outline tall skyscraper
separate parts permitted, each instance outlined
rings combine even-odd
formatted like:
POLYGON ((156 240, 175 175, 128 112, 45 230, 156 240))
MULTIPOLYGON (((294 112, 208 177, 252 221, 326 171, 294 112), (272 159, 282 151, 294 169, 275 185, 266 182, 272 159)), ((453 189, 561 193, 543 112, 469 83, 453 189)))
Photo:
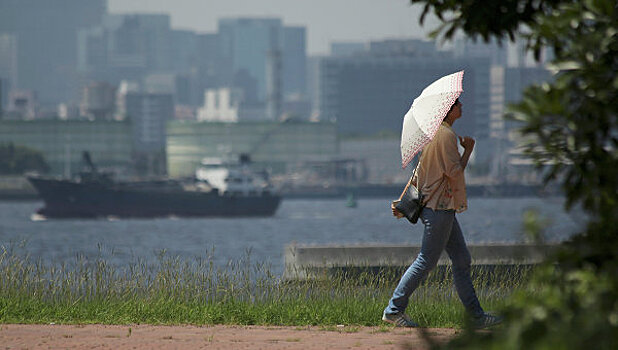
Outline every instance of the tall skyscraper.
POLYGON ((126 114, 132 125, 134 148, 133 146, 134 153, 133 157, 136 171, 139 175, 165 175, 167 170, 166 161, 166 123, 172 119, 174 114, 174 107, 173 96, 170 94, 161 94, 134 92, 129 92, 122 96, 126 110, 126 114))
POLYGON ((4 92, 3 85, 4 83, 1 77, 0 80, 0 119, 2 119, 4 114, 4 100, 3 95, 4 97, 3 90, 4 92))
POLYGON ((220 48, 223 55, 229 59, 235 72, 245 70, 257 80, 258 88, 258 98, 263 101, 267 96, 266 87, 266 73, 269 53, 274 51, 281 50, 282 46, 282 23, 280 19, 272 18, 228 18, 230 19, 219 19, 219 34, 221 37, 220 48))
POLYGON ((280 18, 228 18, 219 20, 219 51, 222 57, 231 63, 231 67, 233 74, 244 71, 257 81, 257 100, 268 102, 269 82, 281 80, 281 93, 283 98, 290 95, 306 93, 306 32, 304 27, 284 27, 280 18), (273 69, 273 57, 280 56, 280 69, 273 69), (268 74, 279 74, 279 77, 268 77, 268 74))
MULTIPOLYGON (((463 105, 464 116, 457 126, 458 134, 484 139, 489 138, 489 94, 490 62, 488 57, 479 57, 472 59, 454 58, 451 52, 436 51, 433 43, 416 40, 389 40, 371 43, 369 51, 361 55, 323 58, 320 64, 320 119, 325 120, 336 120, 339 132, 343 134, 370 135, 382 131, 397 133, 401 131, 403 117, 410 107, 415 97, 419 95, 426 86, 440 77, 464 69, 464 92, 461 97, 463 105)), ((476 154, 478 160, 485 157, 479 149, 476 154)))
POLYGON ((361 54, 366 51, 367 51, 367 47, 366 43, 362 42, 332 42, 330 48, 331 56, 335 56, 339 57, 344 56, 349 56, 357 54, 361 54))
POLYGON ((15 35, 16 40, 18 65, 16 88, 36 91, 42 105, 54 105, 61 102, 78 99, 79 94, 79 87, 76 70, 77 60, 77 32, 81 28, 97 25, 106 11, 106 0, 0 0, 0 33, 15 35))
POLYGON ((461 98, 464 105, 465 117, 457 127, 464 133, 475 136, 485 136, 489 117, 489 75, 490 65, 487 58, 463 59, 455 59, 450 52, 440 52, 432 48, 433 44, 415 40, 390 41, 371 43, 371 49, 364 55, 324 58, 321 63, 320 72, 320 110, 321 118, 326 120, 337 119, 339 131, 345 134, 371 134, 381 130, 397 132, 401 130, 402 119, 414 100, 424 88, 439 77, 465 69, 464 82, 464 93, 461 98))
POLYGON ((217 33, 211 33, 207 34, 197 34, 196 64, 196 69, 197 75, 195 84, 196 92, 196 105, 203 105, 204 101, 204 91, 223 86, 230 86, 229 82, 233 80, 233 71, 231 62, 220 49, 221 36, 217 33))
POLYGON ((0 33, 0 79, 2 82, 0 96, 0 106, 3 101, 8 101, 8 92, 16 86, 18 74, 17 53, 17 40, 15 34, 0 33))
POLYGON ((198 42, 198 36, 194 31, 180 30, 171 30, 171 46, 172 68, 174 72, 181 74, 189 74, 193 68, 197 67, 197 64, 200 59, 197 54, 198 42))
POLYGON ((292 95, 306 95, 306 78, 307 61, 306 50, 306 31, 305 27, 284 27, 283 30, 282 65, 282 87, 286 98, 292 95))
POLYGON ((150 73, 172 72, 175 68, 173 54, 173 34, 170 27, 170 16, 163 14, 135 14, 133 15, 104 15, 101 25, 96 25, 79 31, 78 38, 78 66, 80 73, 85 80, 104 80, 117 85, 122 79, 140 80, 150 73))
POLYGON ((266 114, 268 119, 273 120, 277 120, 281 117, 282 111, 282 81, 281 77, 282 67, 281 51, 275 49, 268 52, 267 58, 266 77, 266 87, 267 91, 266 102, 266 114))
POLYGON ((462 58, 489 57, 492 65, 506 66, 508 59, 508 42, 499 43, 494 39, 487 43, 481 40, 474 41, 468 37, 463 37, 454 41, 453 50, 455 57, 462 58))

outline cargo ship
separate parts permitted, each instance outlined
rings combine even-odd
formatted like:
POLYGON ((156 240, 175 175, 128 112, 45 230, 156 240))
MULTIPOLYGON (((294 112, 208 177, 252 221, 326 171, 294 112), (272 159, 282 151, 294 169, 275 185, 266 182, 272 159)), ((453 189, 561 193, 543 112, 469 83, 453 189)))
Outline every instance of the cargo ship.
POLYGON ((254 172, 251 168, 249 156, 241 155, 237 161, 228 161, 210 158, 202 161, 193 178, 182 180, 169 179, 134 181, 115 181, 110 173, 97 171, 88 154, 84 152, 84 158, 89 170, 80 173, 76 179, 66 179, 32 175, 27 175, 28 179, 45 203, 36 213, 45 218, 86 218, 109 217, 128 218, 175 217, 257 217, 274 215, 282 199, 273 189, 265 172, 254 172))

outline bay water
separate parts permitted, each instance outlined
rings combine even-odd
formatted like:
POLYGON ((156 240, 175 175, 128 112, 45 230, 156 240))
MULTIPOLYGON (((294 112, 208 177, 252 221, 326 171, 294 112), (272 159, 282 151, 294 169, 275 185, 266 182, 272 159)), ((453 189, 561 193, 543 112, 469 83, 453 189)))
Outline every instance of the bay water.
MULTIPOLYGON (((360 198, 356 208, 347 208, 345 199, 285 199, 273 217, 263 218, 168 218, 146 219, 66 219, 32 220, 32 214, 44 203, 33 201, 0 201, 0 245, 27 254, 32 258, 56 264, 70 263, 80 256, 90 259, 102 257, 112 264, 121 266, 138 260, 154 264, 161 253, 184 260, 211 258, 216 265, 224 267, 227 263, 250 259, 251 263, 265 263, 274 274, 283 273, 284 248, 291 243, 320 245, 339 244, 420 244, 423 226, 410 224, 404 219, 397 221, 390 212, 390 198, 366 199, 360 198)), ((581 216, 581 210, 576 208, 570 213, 564 212, 564 197, 499 198, 468 198, 469 210, 457 215, 468 244, 525 242, 527 238, 523 229, 523 215, 530 210, 537 211, 544 225, 544 237, 547 242, 561 242, 583 229, 585 223, 573 219, 581 216)))

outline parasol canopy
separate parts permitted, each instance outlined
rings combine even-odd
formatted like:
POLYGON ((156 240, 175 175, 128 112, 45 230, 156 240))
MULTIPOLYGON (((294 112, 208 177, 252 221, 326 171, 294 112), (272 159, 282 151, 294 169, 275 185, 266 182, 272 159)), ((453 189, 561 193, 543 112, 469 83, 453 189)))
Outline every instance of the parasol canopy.
POLYGON ((420 95, 414 100, 409 110, 404 116, 401 141, 402 168, 404 168, 411 162, 415 155, 419 152, 432 140, 443 120, 446 116, 449 110, 463 91, 462 83, 464 71, 460 71, 455 73, 445 76, 435 81, 424 89, 420 95))

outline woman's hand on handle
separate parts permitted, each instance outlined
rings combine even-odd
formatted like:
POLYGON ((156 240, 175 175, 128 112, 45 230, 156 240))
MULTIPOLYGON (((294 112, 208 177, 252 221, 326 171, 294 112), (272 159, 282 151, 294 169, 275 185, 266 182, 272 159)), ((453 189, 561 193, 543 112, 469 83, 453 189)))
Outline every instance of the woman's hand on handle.
POLYGON ((470 157, 475 145, 475 140, 471 137, 467 136, 463 137, 460 136, 459 138, 461 146, 464 148, 464 152, 460 160, 462 168, 466 168, 470 157))
POLYGON ((468 150, 472 151, 475 145, 475 140, 471 137, 467 136, 463 137, 459 136, 460 143, 462 147, 466 150, 468 150))
POLYGON ((391 208, 393 215, 394 216, 398 219, 402 218, 404 215, 397 210, 395 206, 399 203, 399 200, 395 201, 394 200, 391 204, 391 208))

